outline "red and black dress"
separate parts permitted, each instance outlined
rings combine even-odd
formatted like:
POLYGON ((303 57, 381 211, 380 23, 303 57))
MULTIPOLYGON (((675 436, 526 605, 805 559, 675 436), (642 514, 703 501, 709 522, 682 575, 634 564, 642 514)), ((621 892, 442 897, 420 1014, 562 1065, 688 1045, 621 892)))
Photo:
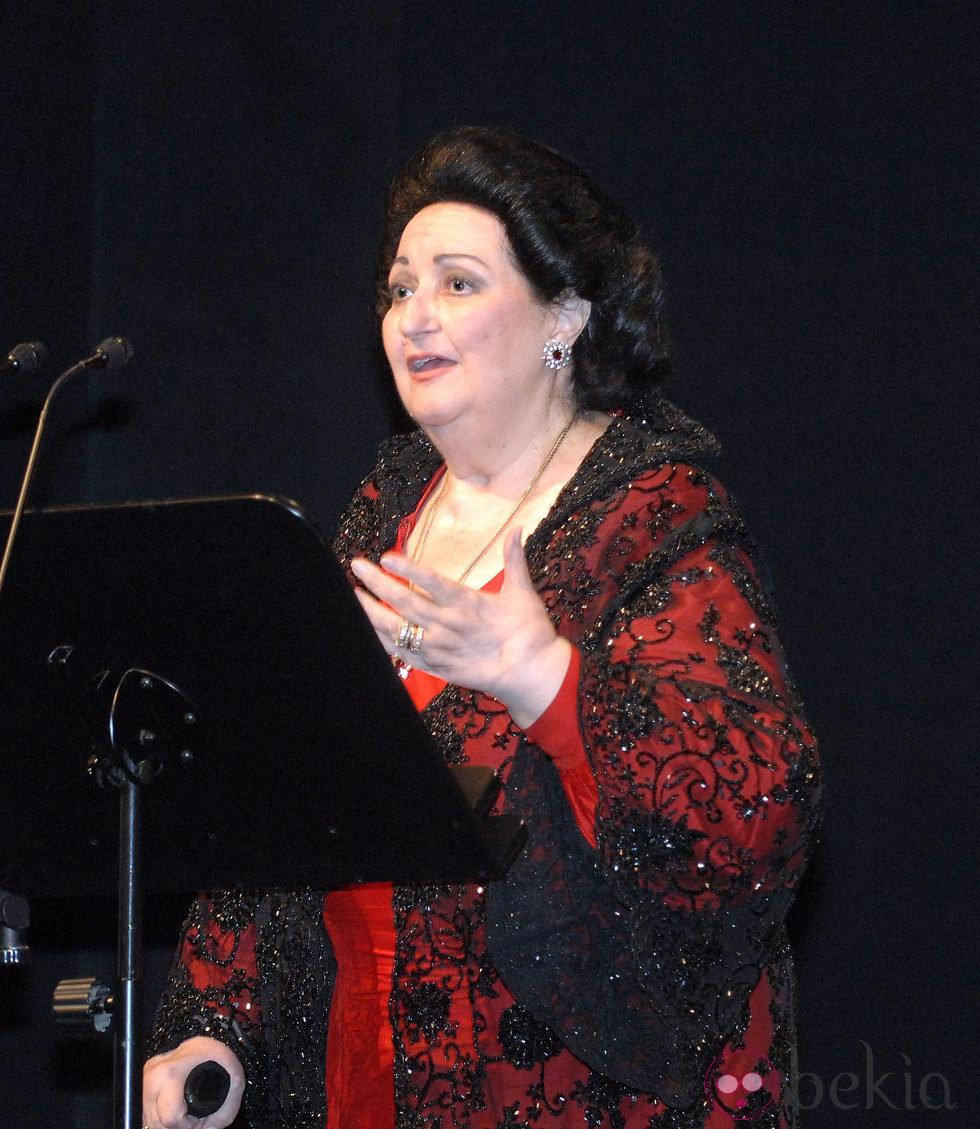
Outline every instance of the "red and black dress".
MULTIPOLYGON (((412 671, 405 684, 450 764, 492 764, 504 778, 503 805, 526 820, 529 842, 502 883, 394 888, 377 883, 345 890, 215 894, 195 902, 155 1026, 151 1047, 158 1052, 193 1034, 209 1034, 233 1045, 247 1068, 246 1116, 250 1125, 341 1129, 585 1129, 729 1129, 735 1117, 764 1127, 795 1124, 788 1078, 793 1045, 792 972, 782 924, 812 843, 819 789, 815 747, 791 684, 743 523, 722 488, 696 464, 711 448, 710 436, 665 405, 666 421, 613 420, 525 547, 531 575, 560 633, 574 643, 574 658, 556 699, 528 731, 520 730, 494 698, 412 671)), ((375 559, 404 538, 441 461, 423 435, 391 439, 341 522, 336 548, 343 563, 362 555, 375 559)))

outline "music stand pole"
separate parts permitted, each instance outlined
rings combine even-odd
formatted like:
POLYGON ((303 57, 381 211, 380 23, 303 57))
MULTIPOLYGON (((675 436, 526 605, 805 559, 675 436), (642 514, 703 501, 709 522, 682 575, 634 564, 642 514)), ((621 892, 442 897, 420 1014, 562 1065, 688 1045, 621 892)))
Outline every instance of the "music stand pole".
POLYGON ((121 787, 119 831, 119 891, 117 932, 118 954, 116 1007, 114 1017, 114 1123, 121 1129, 138 1129, 142 1124, 142 1110, 140 1073, 144 1056, 144 1041, 142 1031, 143 996, 143 896, 141 840, 142 787, 127 777, 121 787))
MULTIPOLYGON (((94 751, 88 762, 88 774, 102 787, 114 786, 119 795, 117 889, 117 980, 114 994, 104 1004, 111 1011, 114 1048, 113 1121, 114 1129, 138 1129, 142 1124, 141 1073, 144 1055, 143 1018, 143 910, 144 906, 143 823, 144 789, 163 772, 194 759, 187 740, 198 720, 190 701, 173 683, 146 669, 131 666, 114 685, 107 673, 94 680, 83 675, 72 646, 59 646, 48 657, 48 665, 56 671, 90 734, 94 751)), ((76 1008, 75 982, 67 982, 68 991, 55 1011, 73 1022, 86 1007, 76 1008)))

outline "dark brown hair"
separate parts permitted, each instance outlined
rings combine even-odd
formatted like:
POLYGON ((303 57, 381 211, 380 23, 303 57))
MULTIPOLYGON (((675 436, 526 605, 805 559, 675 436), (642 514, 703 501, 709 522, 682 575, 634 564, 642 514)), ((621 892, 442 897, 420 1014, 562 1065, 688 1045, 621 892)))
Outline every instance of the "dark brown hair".
POLYGON ((644 400, 663 383, 670 370, 670 343, 663 316, 664 300, 659 262, 642 241, 636 223, 573 162, 549 148, 500 128, 462 127, 440 132, 413 157, 394 180, 387 201, 378 270, 378 315, 383 318, 391 303, 387 280, 404 227, 420 209, 438 202, 462 202, 481 207, 497 216, 504 225, 516 262, 542 301, 552 301, 571 292, 592 303, 589 321, 573 347, 573 388, 581 407, 603 410, 627 409, 644 400))

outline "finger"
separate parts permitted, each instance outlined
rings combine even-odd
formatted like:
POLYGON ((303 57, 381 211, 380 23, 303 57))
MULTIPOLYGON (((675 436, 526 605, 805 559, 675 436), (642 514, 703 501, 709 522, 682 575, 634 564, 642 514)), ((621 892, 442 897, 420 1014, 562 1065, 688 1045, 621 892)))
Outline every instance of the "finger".
POLYGON ((389 651, 393 648, 393 640, 397 635, 400 624, 406 617, 382 604, 368 593, 362 590, 355 590, 355 594, 369 621, 378 636, 389 651))
POLYGON ((374 627, 380 631, 388 630, 393 618, 395 624, 403 619, 426 624, 433 622, 438 616, 436 606, 426 594, 415 591, 380 568, 366 561, 359 560, 352 563, 352 569, 365 586, 354 590, 374 627))
POLYGON ((359 597, 365 596, 365 589, 374 599, 368 604, 362 599, 362 606, 369 608, 375 603, 380 602, 391 607, 401 614, 405 614, 408 609, 404 606, 412 602, 413 594, 411 589, 371 562, 364 559, 357 559, 351 563, 352 572, 362 583, 364 589, 354 589, 359 597))
POLYGON ((523 536, 521 527, 517 527, 507 533, 503 549, 505 570, 504 585, 521 588, 525 590, 532 590, 533 586, 527 564, 522 540, 523 536))
POLYGON ((381 566, 385 571, 403 579, 423 590, 438 605, 450 605, 465 597, 470 590, 450 579, 420 564, 401 554, 389 553, 381 558, 381 566))
POLYGON ((183 1088, 174 1086, 171 1092, 163 1092, 157 1096, 155 1112, 144 1124, 153 1127, 162 1126, 171 1129, 190 1129, 201 1124, 199 1120, 188 1114, 183 1098, 183 1088))
POLYGON ((357 590, 356 595, 368 614, 376 635, 387 653, 392 656, 401 656, 413 666, 419 666, 423 660, 420 657, 423 642, 431 628, 431 624, 426 627, 416 621, 392 612, 363 592, 357 590), (370 601, 373 606, 368 607, 366 601, 370 601))
POLYGON ((351 570, 369 592, 380 600, 392 606, 400 605, 406 601, 411 600, 413 593, 410 587, 396 579, 394 575, 395 570, 387 568, 387 562, 383 568, 363 558, 359 558, 351 562, 351 570))

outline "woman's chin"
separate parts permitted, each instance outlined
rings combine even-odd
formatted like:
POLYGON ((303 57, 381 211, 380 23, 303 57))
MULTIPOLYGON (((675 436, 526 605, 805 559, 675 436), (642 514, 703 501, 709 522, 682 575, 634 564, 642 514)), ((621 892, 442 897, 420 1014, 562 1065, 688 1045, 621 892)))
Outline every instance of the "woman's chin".
POLYGON ((464 414, 458 404, 446 402, 439 403, 432 400, 426 400, 415 398, 407 403, 403 401, 403 405, 410 416, 422 428, 428 432, 441 430, 450 427, 461 419, 464 414))

